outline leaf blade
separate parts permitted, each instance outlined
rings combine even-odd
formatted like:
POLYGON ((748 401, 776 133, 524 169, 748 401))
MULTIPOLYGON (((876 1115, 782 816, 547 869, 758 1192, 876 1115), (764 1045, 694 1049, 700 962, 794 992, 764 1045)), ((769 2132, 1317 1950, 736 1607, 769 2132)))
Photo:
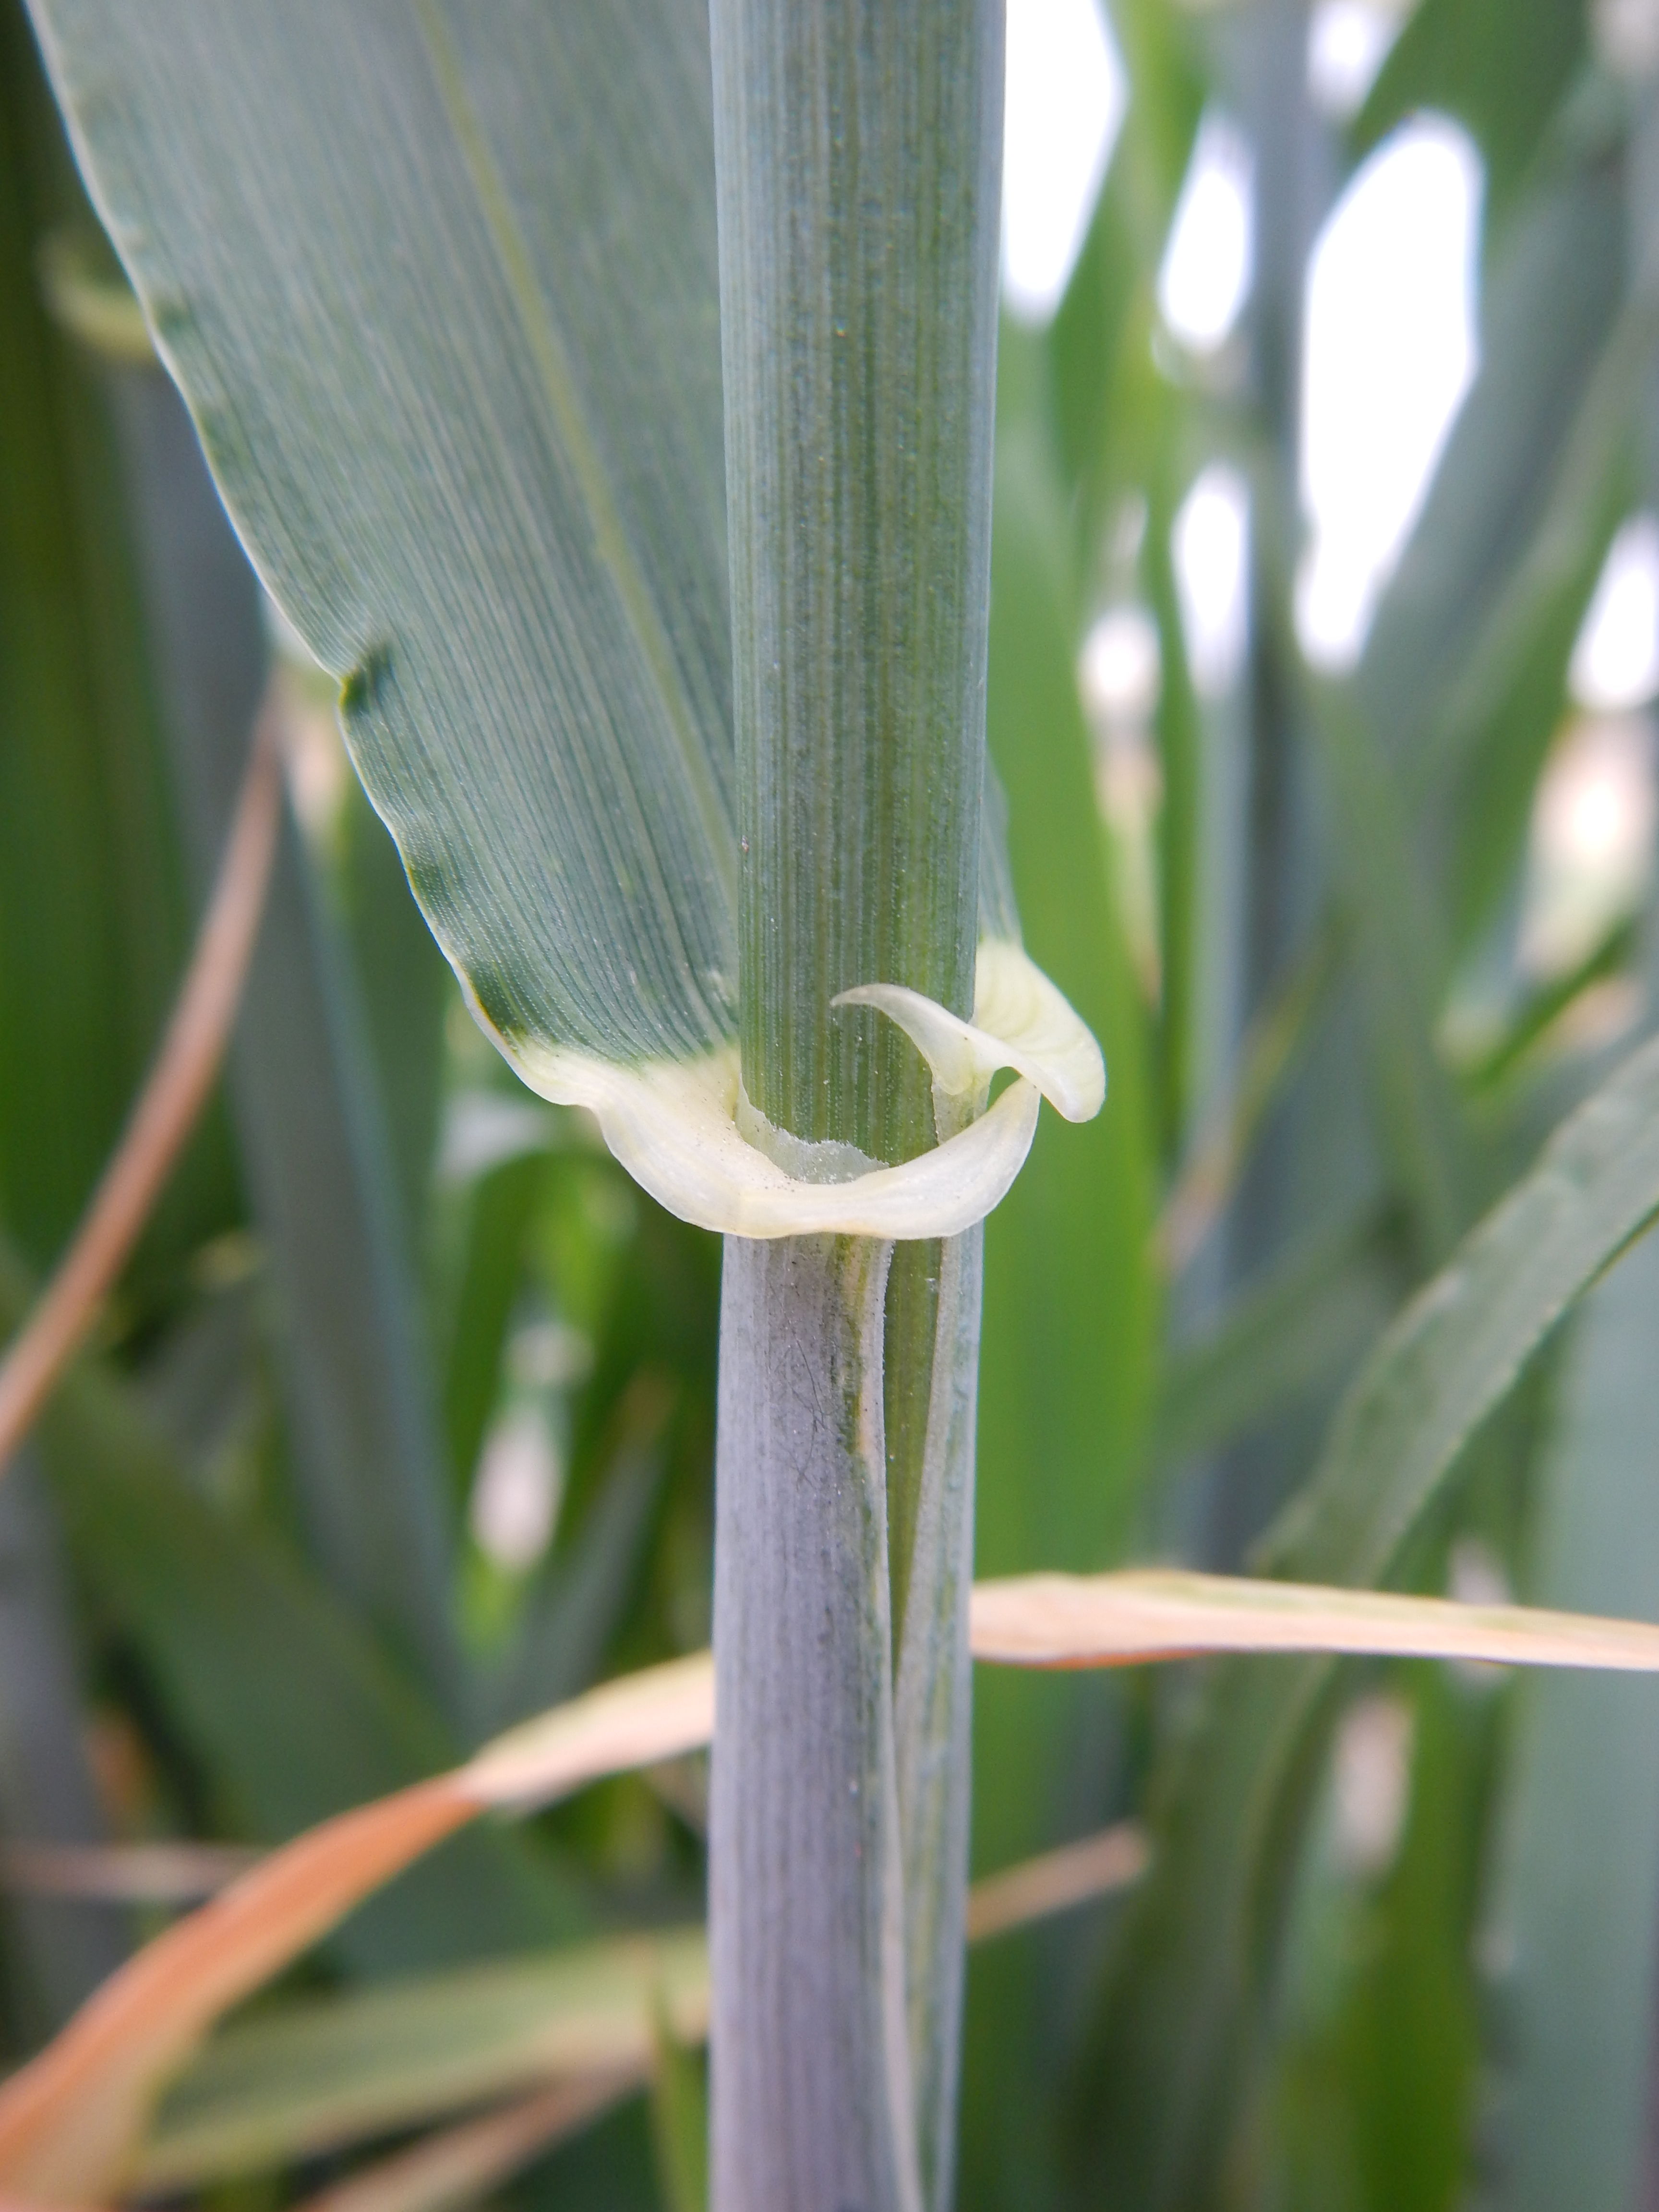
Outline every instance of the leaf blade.
POLYGON ((179 6, 131 15, 99 0, 52 0, 36 12, 86 167, 257 561, 312 650, 346 683, 344 716, 356 757, 438 936, 495 1030, 623 1058, 704 1049, 731 1034, 735 986, 731 742, 712 160, 706 34, 697 11, 653 1, 580 20, 518 6, 480 18, 438 3, 391 21, 333 7, 207 21, 179 6), (613 282, 588 281, 601 252, 613 282))
POLYGON ((1491 1663, 1659 1672, 1659 1626, 1517 1606, 1480 1606, 1437 1599, 1166 1570, 1140 1570, 1092 1577, 1032 1576, 976 1585, 972 1608, 973 1655, 981 1662, 1032 1667, 1112 1666, 1220 1652, 1308 1652, 1459 1659, 1491 1663))

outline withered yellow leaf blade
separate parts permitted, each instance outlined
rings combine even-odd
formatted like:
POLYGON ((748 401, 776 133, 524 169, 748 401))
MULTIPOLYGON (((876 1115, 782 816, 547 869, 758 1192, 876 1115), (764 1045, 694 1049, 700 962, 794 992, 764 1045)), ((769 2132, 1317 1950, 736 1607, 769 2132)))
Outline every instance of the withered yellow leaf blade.
POLYGON ((325 1821, 265 1861, 147 1947, 100 1988, 47 2048, 0 2088, 0 2186, 49 2203, 93 2202, 112 2192, 125 2172, 155 2093, 212 2021, 333 1925, 353 1905, 480 1809, 479 1802, 442 1777, 325 1821))
MULTIPOLYGON (((325 1822, 268 1858, 149 1946, 104 1985, 43 2053, 0 2087, 0 2190, 47 2203, 94 2203, 115 2191, 129 2171, 157 2092, 215 2020, 334 1925, 353 1905, 484 1807, 520 1808, 548 1802, 600 1777, 671 1757, 708 1742, 714 1724, 712 1662, 703 1653, 610 1683, 499 1739, 461 1769, 325 1822)), ((1659 1671, 1659 1626, 1538 1611, 1166 1571, 1137 1571, 1088 1577, 1047 1574, 978 1585, 972 1598, 972 1649, 979 1661, 1048 1668, 1127 1664, 1210 1651, 1323 1651, 1659 1671)))
POLYGON ((705 1650, 616 1679, 510 1730, 485 1747, 453 1778, 480 1802, 499 1808, 522 1808, 546 1803, 603 1776, 656 1763, 708 1745, 714 1725, 713 1656, 705 1650))
POLYGON ((118 2188, 127 2172, 157 2093, 211 2023, 327 1931, 358 1902, 485 1807, 547 1802, 590 1781, 707 1743, 713 1723, 712 1664, 704 1654, 607 1684, 499 1740, 460 1769, 325 1821, 270 1856, 147 1947, 100 1988, 46 2049, 0 2087, 0 2189, 58 2203, 96 2202, 118 2188))
POLYGON ((1433 1598, 1169 1571, 1127 1571, 1091 1577, 1045 1574, 978 1583, 972 1595, 971 1644, 975 1659, 1002 1664, 1067 1668, 1138 1663, 1207 1652, 1309 1652, 1450 1658, 1503 1663, 1659 1672, 1659 1626, 1510 1606, 1479 1606, 1433 1598))

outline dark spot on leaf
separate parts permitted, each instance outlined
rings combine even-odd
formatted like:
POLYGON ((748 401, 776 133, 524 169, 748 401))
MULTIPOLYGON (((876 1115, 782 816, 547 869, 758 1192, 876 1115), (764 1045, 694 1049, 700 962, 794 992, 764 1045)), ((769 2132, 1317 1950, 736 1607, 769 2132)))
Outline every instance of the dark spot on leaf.
POLYGON ((392 659, 391 645, 379 642, 369 648, 346 677, 342 685, 341 705, 343 714, 349 718, 371 713, 381 703, 391 677, 392 659))

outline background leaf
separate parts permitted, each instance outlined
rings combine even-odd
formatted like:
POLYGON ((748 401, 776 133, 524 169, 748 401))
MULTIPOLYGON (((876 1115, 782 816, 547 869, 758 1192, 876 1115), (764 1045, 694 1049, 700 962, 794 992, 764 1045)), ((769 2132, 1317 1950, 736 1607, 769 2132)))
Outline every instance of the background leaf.
MULTIPOLYGON (((1273 1974, 1297 1831, 1316 1772, 1321 1723, 1330 1717, 1334 1670, 1328 1662, 1301 1668, 1266 1662, 1219 1670, 1155 1827, 1155 1872, 1133 1899, 1095 2051, 1084 2129, 1096 2168, 1152 2205, 1188 2203, 1208 2186, 1224 2146, 1273 1974)), ((1659 1058, 1646 1046, 1559 1133, 1532 1173, 1471 1236, 1449 1267, 1417 1296, 1378 1346, 1339 1413, 1317 1476, 1270 1542, 1273 1568, 1303 1578, 1374 1583, 1401 1572, 1407 1544, 1480 1421, 1492 1410, 1565 1306, 1650 1218, 1659 1200, 1653 1093, 1659 1058)))
MULTIPOLYGON (((1482 2202, 1510 2208, 1559 2203, 1563 2187, 1586 2208, 1636 2202, 1645 2145, 1647 2063, 1653 2030, 1653 1963, 1659 1908, 1653 1869, 1659 1810, 1652 1743, 1659 1708, 1637 1685, 1579 1686, 1549 1682, 1523 1692, 1510 1747, 1510 1788, 1480 1955, 1487 1966, 1487 2078, 1481 2132, 1482 2202)), ((1546 1455, 1534 1590, 1541 1600, 1651 1607, 1655 1573, 1648 1355, 1659 1253, 1650 1238, 1631 1251, 1584 1302, 1567 1356, 1553 1436, 1546 1455)))

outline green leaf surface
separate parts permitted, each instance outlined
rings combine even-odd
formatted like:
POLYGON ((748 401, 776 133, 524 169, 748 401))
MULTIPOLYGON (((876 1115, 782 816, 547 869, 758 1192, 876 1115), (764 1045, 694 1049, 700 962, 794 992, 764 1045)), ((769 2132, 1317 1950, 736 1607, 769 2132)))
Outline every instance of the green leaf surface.
POLYGON ((401 1243, 414 1263, 423 1256, 428 1197, 439 1130, 445 1015, 453 1001, 453 985, 411 893, 395 847, 354 781, 349 784, 339 872, 343 928, 358 980, 400 1214, 401 1243))
POLYGON ((1146 554, 1148 596, 1158 633, 1161 679, 1156 722, 1163 786, 1158 830, 1161 988, 1158 1017, 1161 1134, 1167 1155, 1175 1156, 1184 1141, 1194 1099, 1202 975, 1200 903, 1211 888, 1203 875, 1201 842, 1205 811, 1206 734, 1204 713, 1189 667, 1172 546, 1172 527, 1185 484, 1176 453, 1165 453, 1152 489, 1146 554))
POLYGON ((1449 112, 1469 130, 1480 149, 1485 167, 1488 224, 1508 213, 1586 48, 1584 0, 1532 0, 1519 10, 1504 0, 1423 0, 1401 33, 1352 129, 1351 143, 1357 155, 1367 154, 1411 114, 1424 108, 1449 112))
POLYGON ((1478 1207, 1478 1170, 1455 1091, 1436 1048, 1435 1020, 1447 962, 1438 914, 1415 866, 1398 775, 1347 692, 1310 683, 1313 724, 1326 769, 1341 868, 1342 895, 1352 913, 1373 1062, 1373 1091, 1382 1141, 1411 1212, 1419 1254, 1430 1265, 1443 1258, 1478 1207))
MULTIPOLYGON (((245 1180, 281 1307, 277 1340, 296 1492, 311 1553, 336 1590, 359 1607, 459 1728, 470 1719, 452 1632, 447 1504, 435 1419, 427 1395, 417 1292, 394 1174, 395 1152, 349 944, 290 811, 283 828, 230 1058, 231 1092, 245 1180)), ((153 368, 125 371, 118 387, 137 538, 143 551, 151 648, 166 703, 179 812, 199 885, 211 882, 228 830, 266 671, 258 586, 229 530, 178 397, 153 368)))
MULTIPOLYGON (((267 1533, 229 1520, 189 1486, 128 1389, 96 1364, 82 1364, 63 1382, 42 1429, 42 1455, 71 1553, 106 1619, 134 1650, 189 1752, 202 1761, 233 1830, 281 1840, 329 1814, 438 1771, 454 1760, 455 1741, 354 1619, 267 1533)), ((472 1954, 577 1930, 586 1916, 573 1887, 519 1836, 483 1828, 463 1835, 374 1902, 337 1939, 346 1957, 374 1971, 472 1954)), ((23 1310, 27 1283, 15 1260, 0 1249, 0 1325, 12 1324, 23 1310)))
POLYGON ((1046 366, 1060 465, 1068 485, 1078 487, 1085 537, 1109 526, 1110 499, 1133 485, 1146 459, 1129 416, 1149 374, 1154 287, 1176 204, 1186 174, 1203 104, 1203 85, 1190 53, 1187 26, 1158 0, 1117 0, 1107 9, 1130 79, 1130 98, 1074 268, 1048 335, 1046 366))
POLYGON ((1414 1682, 1409 1808, 1397 1857, 1382 1885, 1359 1961, 1358 1979, 1340 2025, 1354 2107, 1357 2144, 1373 2212, 1438 2212, 1456 2200, 1466 2177, 1478 2057, 1474 1924, 1495 1715, 1490 1692, 1439 1668, 1414 1682))
POLYGON ((1463 1680, 1448 1669, 1412 1668, 1352 1713, 1346 1775, 1339 1755, 1299 1881, 1291 1925, 1275 2058, 1261 2087, 1261 2116, 1252 2141, 1274 2202, 1364 2212, 1444 2212, 1464 2181, 1477 2058, 1472 1926, 1492 1740, 1500 1709, 1488 1682, 1463 1680), (1401 1789, 1400 1833, 1360 1832, 1353 1777, 1364 1757, 1400 1766, 1381 1786, 1401 1789))
POLYGON ((1524 844, 1537 778, 1563 714, 1571 658, 1609 544, 1632 502, 1636 406, 1659 330, 1659 302, 1651 285, 1636 289, 1620 311, 1586 386, 1577 415, 1553 460, 1548 500, 1521 560, 1514 566, 1465 665, 1441 708, 1421 770, 1427 789, 1448 793, 1442 860, 1450 887, 1448 917, 1455 943, 1466 945, 1512 882, 1524 844))
POLYGON ((659 2016, 652 2096, 653 2136, 666 2212, 708 2212, 708 2122, 707 2065, 703 2052, 688 2047, 674 2036, 670 2024, 659 2016))
POLYGON ((1381 1331, 1389 1316, 1395 1271, 1387 1264, 1381 1221, 1373 1214, 1316 1237, 1240 1288, 1210 1334, 1170 1351, 1162 1376, 1152 1451, 1164 1467, 1232 1441, 1274 1418, 1352 1361, 1381 1331))
MULTIPOLYGON (((60 1539, 34 1450, 27 1446, 11 1461, 0 1492, 0 1817, 6 1834, 52 1844, 98 1844, 106 1829, 88 1753, 88 1735, 60 1539)), ((26 2044, 46 2039, 121 1961, 133 1941, 130 1915, 120 1910, 89 1912, 70 1901, 13 1892, 5 1900, 9 1968, 21 1991, 9 2008, 26 2044)))
MULTIPOLYGON (((1143 1018, 1108 870, 1108 843, 1093 791, 1090 744, 1074 678, 1076 604, 1065 557, 1064 502, 1040 426, 1007 405, 1000 423, 994 544, 988 723, 993 759, 1010 793, 1012 859, 1028 945, 1102 1038, 1109 1073, 1104 1111, 1086 1127, 1042 1126, 1021 1180, 988 1222, 980 1399, 976 1572, 1013 1573, 1060 1561, 1079 1569, 1119 1559, 1133 1521, 1154 1379, 1159 1297, 1152 1252, 1155 1142, 1143 1018)), ((1047 2149, 1042 2133, 1051 2082, 1036 2041, 1046 1999, 1041 1956, 1021 1943, 977 1957, 970 1967, 960 2185, 963 2205, 1045 2202, 1047 2149)), ((1103 1704, 1098 1685, 1028 1685, 983 1671, 975 1684, 975 1863, 990 1870, 1064 1839, 1078 1790, 1079 1748, 1103 1704)), ((1004 393, 1018 393, 1022 334, 1004 328, 1004 393)))
POLYGON ((1059 1559, 1080 1567, 1111 1559, 1127 1535, 1152 1385, 1159 1297, 1151 1249, 1154 1157, 1145 1025, 1110 878, 1109 845, 1094 794, 1091 744, 1074 678, 1076 609, 1064 555, 1063 501, 1038 424, 1005 417, 999 436, 990 676, 990 744, 1010 799, 1012 858, 1028 945, 1103 1040, 1109 1079, 1103 1115, 1082 1127, 1042 1124, 1028 1170, 988 1226, 988 1308, 981 1407, 981 1571, 1001 1572, 1059 1559), (1043 1484, 1031 1485, 1029 1469, 1047 1468, 1043 1484))
MULTIPOLYGON (((1494 2212, 1540 2212, 1569 2200, 1584 2212, 1618 2212, 1638 2200, 1646 2154, 1659 1913, 1659 1698, 1647 1684, 1550 1680, 1525 1686, 1509 1748, 1510 1779, 1496 1881, 1479 1953, 1491 1976, 1480 2204, 1494 2212)), ((1585 1303, 1570 1341, 1544 1469, 1541 1523, 1529 1600, 1650 1618, 1659 1606, 1659 1492, 1652 1479, 1656 1419, 1652 1379, 1659 1311, 1659 1241, 1650 1237, 1627 1254, 1585 1303)))
MULTIPOLYGON (((183 871, 171 823, 167 775, 111 421, 94 364, 46 316, 38 256, 61 223, 90 220, 79 199, 24 22, 9 8, 0 17, 0 1191, 9 1231, 39 1267, 59 1255, 112 1147, 156 1043, 188 949, 189 921, 183 871)), ((208 1149, 198 1147, 152 1232, 140 1272, 166 1271, 195 1237, 224 1225, 233 1209, 222 1122, 215 1115, 208 1149)))
POLYGON ((1120 137, 1131 184, 1140 252, 1149 268, 1155 267, 1186 175, 1206 93, 1200 50, 1188 22, 1157 0, 1105 0, 1104 12, 1130 79, 1131 104, 1120 137))
POLYGON ((46 0, 35 15, 99 204, 196 417, 228 505, 264 577, 313 653, 343 684, 348 741, 441 944, 502 1038, 558 1042, 615 1060, 699 1052, 731 1034, 735 1008, 735 874, 712 143, 705 21, 699 8, 659 0, 572 14, 509 0, 483 13, 449 0, 398 9, 337 0, 204 14, 185 0, 131 10, 108 0, 46 0))
MULTIPOLYGON (((1330 1662, 1256 1662, 1218 1668, 1156 1820, 1155 1870, 1135 1898, 1083 2084, 1081 2127, 1093 2171, 1152 2212, 1203 2201, 1231 2126, 1275 1964, 1285 1897, 1307 1784, 1316 1771, 1336 1669, 1330 1662)), ((1450 1264, 1409 1303, 1373 1354, 1338 1412, 1316 1477, 1268 1542, 1265 1559, 1273 1571, 1309 1580, 1373 1585, 1399 1573, 1406 1546, 1455 1470, 1460 1453, 1570 1304, 1659 1210, 1659 1047, 1645 1045, 1553 1137, 1536 1165, 1465 1241, 1450 1264)))
POLYGON ((700 2034, 707 2014, 707 1951, 702 1928, 611 1941, 416 1979, 405 1978, 374 1991, 304 2000, 228 2028, 208 2045, 165 2100, 138 2170, 141 2189, 171 2191, 414 2124, 562 2072, 649 2070, 659 2007, 683 2038, 700 2034))

